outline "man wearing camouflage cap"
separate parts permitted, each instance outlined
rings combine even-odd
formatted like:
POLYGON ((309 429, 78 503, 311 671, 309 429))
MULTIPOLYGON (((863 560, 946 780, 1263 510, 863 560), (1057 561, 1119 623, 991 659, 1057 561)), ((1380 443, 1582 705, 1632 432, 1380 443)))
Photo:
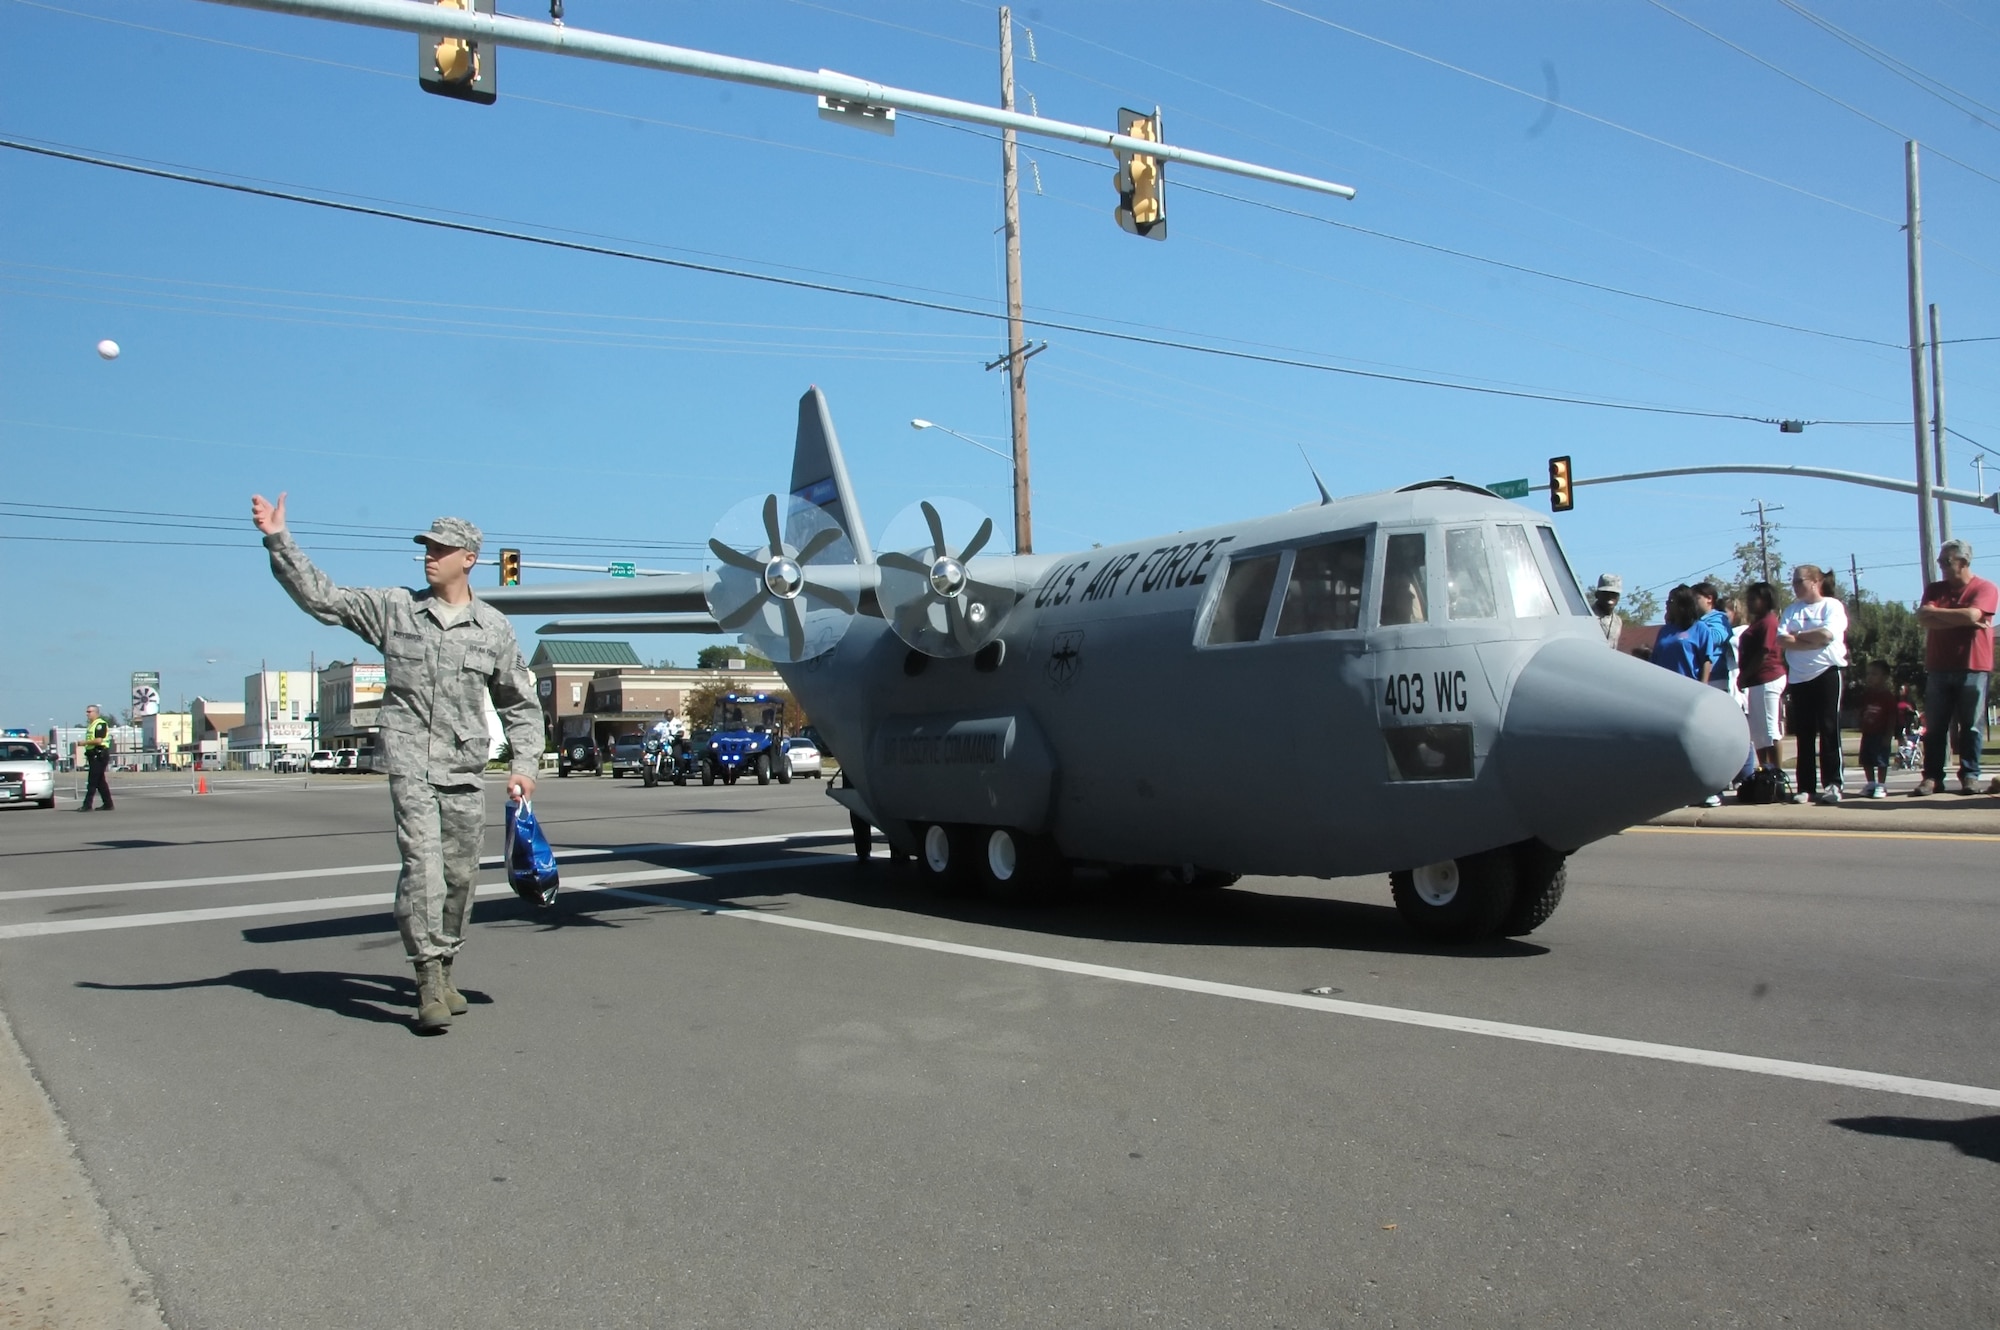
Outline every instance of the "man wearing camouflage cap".
POLYGON ((413 539, 423 546, 427 590, 339 588, 304 555, 285 528, 285 493, 274 504, 253 495, 253 521, 264 537, 274 575, 294 601, 316 619, 351 630, 382 651, 387 679, 379 716, 401 862, 394 913, 418 980, 418 1029, 439 1032, 468 1007, 452 981, 452 968, 469 918, 484 831, 486 798, 482 779, 489 743, 484 703, 490 696, 513 750, 508 797, 530 798, 544 745, 542 715, 532 679, 506 616, 474 598, 468 582, 483 536, 464 518, 442 517, 413 539))

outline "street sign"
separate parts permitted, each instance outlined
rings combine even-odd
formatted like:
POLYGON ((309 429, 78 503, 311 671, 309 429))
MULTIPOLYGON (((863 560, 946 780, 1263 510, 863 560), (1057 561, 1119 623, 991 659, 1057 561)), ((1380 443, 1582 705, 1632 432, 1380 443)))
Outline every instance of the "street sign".
POLYGON ((609 564, 610 575, 615 578, 634 578, 636 574, 636 566, 634 562, 628 561, 614 561, 609 564))
POLYGON ((1497 496, 1508 499, 1522 499, 1527 497, 1530 492, 1530 484, 1528 478, 1519 478, 1490 483, 1487 488, 1497 496))

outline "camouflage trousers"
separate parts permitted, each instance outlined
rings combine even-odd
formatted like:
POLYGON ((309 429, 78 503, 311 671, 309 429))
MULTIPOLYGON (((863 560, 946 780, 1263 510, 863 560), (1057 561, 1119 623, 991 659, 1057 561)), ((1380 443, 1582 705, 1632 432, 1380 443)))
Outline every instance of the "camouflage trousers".
POLYGON ((420 778, 391 776, 389 786, 402 862, 393 910, 407 955, 415 962, 451 958, 458 952, 472 907, 485 822, 486 798, 483 786, 462 789, 437 787, 420 778))

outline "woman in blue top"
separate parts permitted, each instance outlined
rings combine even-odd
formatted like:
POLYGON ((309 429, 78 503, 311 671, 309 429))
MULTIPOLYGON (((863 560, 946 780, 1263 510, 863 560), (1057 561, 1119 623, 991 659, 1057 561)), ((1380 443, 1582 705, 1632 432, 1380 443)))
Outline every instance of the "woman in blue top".
POLYGON ((1669 593, 1663 624, 1656 638, 1651 658, 1654 663, 1686 677, 1706 683, 1718 666, 1727 638, 1709 621, 1704 618, 1693 590, 1684 584, 1669 593))

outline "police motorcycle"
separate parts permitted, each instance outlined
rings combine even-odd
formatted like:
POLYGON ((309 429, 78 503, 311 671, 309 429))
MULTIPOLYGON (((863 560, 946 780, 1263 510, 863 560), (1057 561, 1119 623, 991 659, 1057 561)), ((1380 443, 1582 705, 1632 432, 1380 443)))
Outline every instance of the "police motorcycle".
POLYGON ((645 738, 640 763, 642 782, 645 788, 654 788, 667 770, 668 764, 671 760, 668 754, 669 742, 656 733, 650 733, 645 738))

